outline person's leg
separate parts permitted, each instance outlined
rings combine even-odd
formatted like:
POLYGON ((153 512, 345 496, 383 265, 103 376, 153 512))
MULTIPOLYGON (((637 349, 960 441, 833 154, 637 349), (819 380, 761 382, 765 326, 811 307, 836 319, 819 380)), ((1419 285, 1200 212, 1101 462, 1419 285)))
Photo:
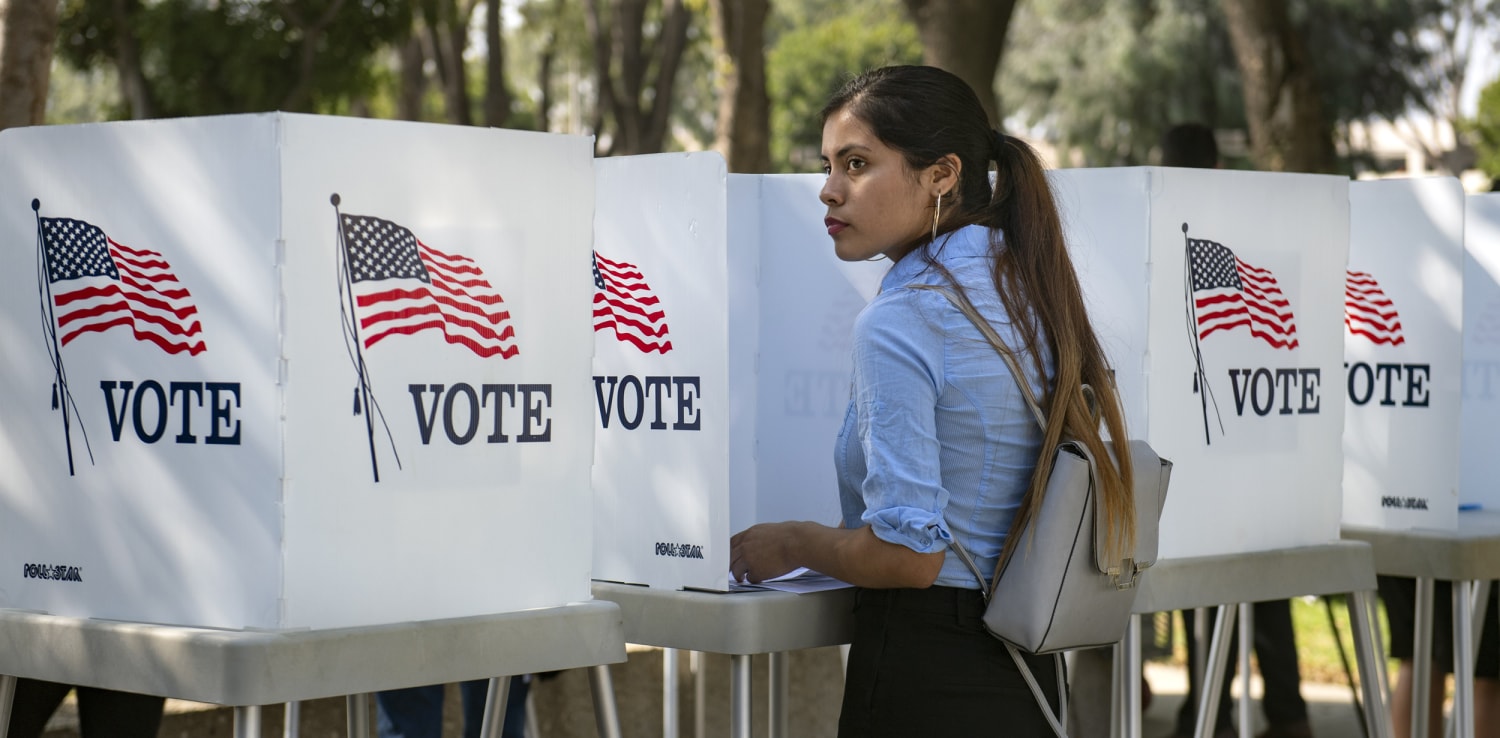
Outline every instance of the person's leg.
POLYGON ((1300 677, 1289 599, 1255 603, 1254 608, 1253 632, 1255 652, 1264 687, 1262 705, 1270 727, 1262 738, 1304 738, 1311 735, 1308 723, 1307 706, 1300 693, 1300 677))
MULTIPOLYGON (((1391 714, 1394 738, 1411 738, 1413 682, 1414 673, 1413 662, 1409 659, 1401 659, 1397 678, 1392 691, 1391 714)), ((1437 670, 1433 671, 1429 688, 1428 738, 1441 738, 1443 725, 1443 703, 1445 676, 1437 670)))
POLYGON ((161 724, 165 701, 162 697, 86 687, 76 687, 80 733, 85 738, 156 738, 161 724))
POLYGON ((377 735, 381 738, 441 738, 442 728, 442 710, 444 699, 444 686, 442 684, 379 692, 376 696, 377 712, 377 735))
POLYGON ((40 738, 50 717, 72 688, 70 685, 30 679, 18 678, 16 682, 8 728, 8 738, 40 738))

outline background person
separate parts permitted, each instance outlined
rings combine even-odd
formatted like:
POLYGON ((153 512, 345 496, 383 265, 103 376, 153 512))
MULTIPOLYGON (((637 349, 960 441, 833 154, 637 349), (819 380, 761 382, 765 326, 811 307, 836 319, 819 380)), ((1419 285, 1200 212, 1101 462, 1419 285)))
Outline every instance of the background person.
MULTIPOLYGON (((844 528, 799 521, 757 525, 732 537, 731 570, 739 580, 761 581, 803 565, 857 585, 854 631, 838 733, 842 736, 970 736, 974 735, 1051 736, 1051 729, 1003 644, 983 630, 981 585, 948 545, 956 539, 974 556, 988 586, 1013 519, 1031 515, 1029 491, 1045 481, 1034 475, 1044 449, 1050 450, 1064 428, 1095 450, 1112 548, 1133 544, 1133 503, 1125 475, 1113 465, 1080 387, 1092 384, 1120 458, 1128 459, 1124 421, 1102 349, 1090 325, 1053 198, 1037 155, 1025 143, 993 130, 976 95, 960 78, 933 67, 873 69, 846 84, 825 107, 821 154, 828 177, 821 193, 836 254, 845 261, 887 257, 894 263, 877 297, 861 312, 854 327, 852 399, 834 451, 844 528), (1044 407, 1068 410, 1051 413, 1045 439, 1005 364, 971 321, 941 294, 915 285, 939 285, 963 292, 1006 341, 1044 407), (992 162, 997 168, 993 190, 987 175, 992 162)), ((1053 658, 1027 658, 1055 713, 1058 699, 1053 658)))

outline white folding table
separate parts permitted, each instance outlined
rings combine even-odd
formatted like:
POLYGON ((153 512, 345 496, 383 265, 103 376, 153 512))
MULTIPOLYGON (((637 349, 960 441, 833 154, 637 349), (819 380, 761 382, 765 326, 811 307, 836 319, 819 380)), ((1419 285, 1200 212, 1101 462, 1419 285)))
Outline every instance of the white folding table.
MULTIPOLYGON (((853 640, 854 588, 848 588, 805 594, 770 591, 720 593, 674 590, 596 581, 593 586, 594 597, 618 603, 623 614, 626 642, 666 648, 725 654, 731 656, 731 737, 751 738, 751 655, 770 654, 769 709, 771 738, 787 736, 788 651, 844 644, 853 640)), ((667 705, 675 705, 675 685, 667 683, 667 705)))
POLYGON ((235 707, 235 738, 260 737, 260 705, 344 695, 349 695, 349 734, 355 738, 369 738, 369 694, 376 691, 481 678, 491 678, 485 735, 497 735, 509 675, 594 666, 594 695, 601 735, 619 736, 618 720, 604 665, 626 660, 620 606, 596 600, 503 614, 347 628, 262 631, 217 629, 133 623, 61 616, 14 610, 0 610, 0 738, 6 735, 16 677, 21 677, 190 700, 235 707))
POLYGON ((1431 651, 1433 591, 1435 580, 1452 581, 1455 693, 1452 717, 1460 738, 1471 738, 1474 734, 1474 665, 1479 637, 1475 626, 1487 602, 1484 583, 1500 577, 1500 511, 1460 511, 1456 530, 1405 529, 1391 530, 1346 526, 1341 533, 1345 538, 1367 542, 1373 547, 1375 571, 1383 575, 1411 577, 1416 580, 1416 611, 1414 615, 1412 737, 1426 737, 1432 656, 1431 651))

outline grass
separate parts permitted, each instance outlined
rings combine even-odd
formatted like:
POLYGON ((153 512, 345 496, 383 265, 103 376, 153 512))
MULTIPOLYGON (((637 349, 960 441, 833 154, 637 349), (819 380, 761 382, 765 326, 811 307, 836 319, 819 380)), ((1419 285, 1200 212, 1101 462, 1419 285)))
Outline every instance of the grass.
MULTIPOLYGON (((1334 630, 1330 625, 1325 599, 1313 597, 1293 598, 1291 610, 1297 645, 1299 665, 1302 681, 1309 682, 1348 685, 1349 679, 1339 656, 1338 645, 1340 640, 1357 684, 1358 673, 1355 658, 1353 634, 1344 596, 1333 596, 1326 599, 1332 604, 1339 640, 1335 638, 1334 630)), ((1170 663, 1181 665, 1186 664, 1186 650, 1181 619, 1174 613, 1170 656, 1166 660, 1170 663)), ((1388 652, 1389 629, 1383 604, 1378 604, 1377 611, 1383 640, 1383 652, 1388 652)), ((1158 620, 1156 627, 1159 642, 1164 646, 1166 631, 1163 621, 1158 620)), ((1395 660, 1388 660, 1388 674, 1394 679, 1396 667, 1395 660)))

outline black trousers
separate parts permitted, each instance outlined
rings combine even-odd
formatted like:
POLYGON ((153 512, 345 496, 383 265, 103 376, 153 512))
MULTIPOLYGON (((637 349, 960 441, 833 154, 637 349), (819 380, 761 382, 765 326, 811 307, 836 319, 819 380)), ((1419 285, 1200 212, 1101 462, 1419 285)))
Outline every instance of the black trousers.
MULTIPOLYGON (((1300 677, 1289 600, 1254 602, 1252 628, 1253 646, 1263 680, 1264 692, 1262 703, 1269 725, 1280 726, 1306 721, 1308 716, 1306 704, 1300 693, 1300 677)), ((1192 671, 1197 647, 1194 631, 1195 616, 1192 610, 1183 610, 1188 651, 1189 693, 1178 714, 1178 735, 1191 735, 1201 692, 1192 671)), ((1230 710, 1233 705, 1230 696, 1230 680, 1235 671, 1238 642, 1237 635, 1231 638, 1215 729, 1232 728, 1230 710)))
MULTIPOLYGON (((851 647, 838 735, 842 738, 863 738, 871 736, 972 736, 1045 737, 1053 735, 1034 697, 1004 645, 982 629, 983 601, 978 591, 936 586, 926 589, 859 589, 855 607, 856 629, 851 647)), ((1053 656, 1026 656, 1026 660, 1056 714, 1059 702, 1057 666, 1053 656)))
MULTIPOLYGON (((80 733, 85 738, 156 738, 162 718, 164 699, 159 697, 77 686, 80 733)), ((9 738, 36 738, 42 735, 47 722, 57 707, 74 687, 70 685, 29 679, 17 679, 9 730, 9 738)))

